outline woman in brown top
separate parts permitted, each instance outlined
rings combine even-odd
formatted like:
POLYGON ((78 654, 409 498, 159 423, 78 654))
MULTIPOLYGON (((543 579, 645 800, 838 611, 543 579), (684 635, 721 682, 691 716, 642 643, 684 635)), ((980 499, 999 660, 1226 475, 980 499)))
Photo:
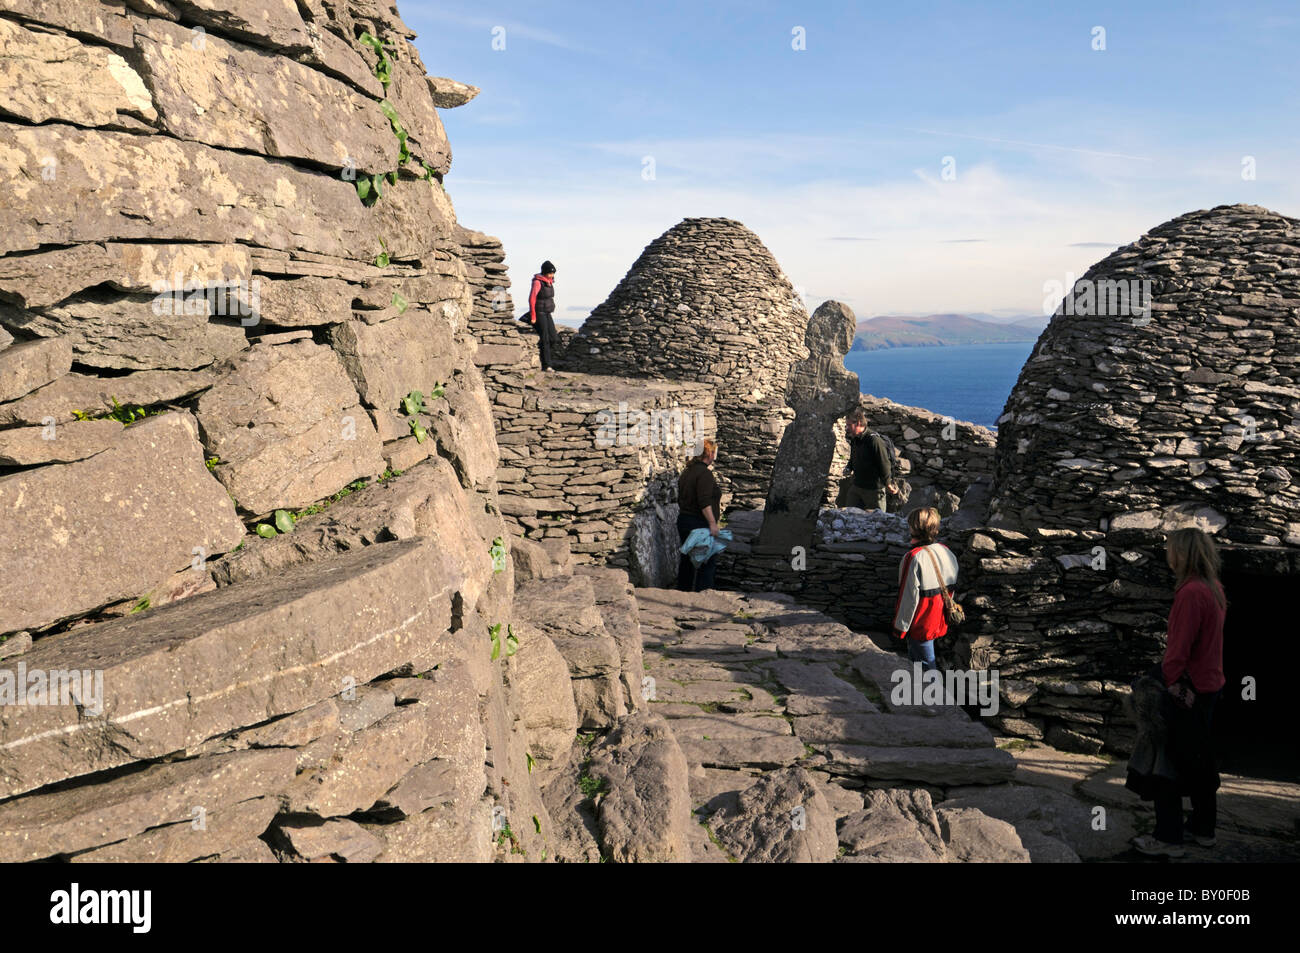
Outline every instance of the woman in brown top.
MULTIPOLYGON (((691 459, 680 477, 678 487, 679 515, 677 521, 680 547, 694 530, 706 527, 714 537, 719 532, 718 520, 720 513, 721 490, 711 468, 717 456, 717 441, 705 438, 702 452, 691 459)), ((712 588, 717 562, 717 555, 702 563, 697 569, 686 554, 680 556, 677 589, 687 591, 699 591, 712 588)))

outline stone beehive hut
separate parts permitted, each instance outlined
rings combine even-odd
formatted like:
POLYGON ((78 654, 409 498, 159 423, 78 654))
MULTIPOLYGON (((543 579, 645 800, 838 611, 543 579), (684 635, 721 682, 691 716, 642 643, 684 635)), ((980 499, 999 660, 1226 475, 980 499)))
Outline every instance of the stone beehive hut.
POLYGON ((1300 458, 1300 222, 1253 206, 1229 206, 1188 214, 1167 222, 1093 266, 1067 297, 1025 365, 999 423, 994 507, 1021 524, 1094 529, 1154 526, 1194 519, 1226 541, 1300 545, 1300 486, 1292 481, 1300 458), (1150 313, 1137 298, 1150 294, 1150 313))
MULTIPOLYGON (((1005 680, 1003 728, 1064 747, 1088 750, 1106 743, 1122 751, 1131 740, 1131 724, 1119 707, 1131 678, 1159 658, 1174 584, 1164 560, 1164 535, 1181 526, 1196 526, 1214 535, 1223 556, 1231 608, 1224 667, 1230 686, 1246 675, 1267 678, 1240 653, 1272 597, 1300 565, 1300 489, 1294 484, 1300 450, 1300 222, 1260 208, 1238 205, 1191 213, 1165 223, 1092 267, 1070 292, 1035 347, 999 421, 995 476, 987 524, 963 539, 965 579, 971 583, 972 622, 958 635, 959 652, 975 665, 997 667, 1005 680)), ((1225 710, 1240 725, 1251 715, 1225 710)))
POLYGON ((566 363, 569 368, 619 376, 657 377, 714 384, 721 458, 719 469, 732 483, 734 507, 762 506, 782 433, 793 416, 785 397, 789 368, 808 353, 803 343, 809 315, 774 258, 756 235, 737 221, 720 218, 684 219, 649 245, 605 302, 593 311, 567 348, 566 363))

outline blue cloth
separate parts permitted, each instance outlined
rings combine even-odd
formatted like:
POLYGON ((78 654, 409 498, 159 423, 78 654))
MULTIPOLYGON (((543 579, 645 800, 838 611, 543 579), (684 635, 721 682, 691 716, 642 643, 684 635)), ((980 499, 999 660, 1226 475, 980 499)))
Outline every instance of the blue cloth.
POLYGON ((680 552, 684 555, 688 555, 693 564, 697 567, 724 550, 727 542, 733 539, 731 531, 726 529, 720 530, 717 537, 712 536, 707 528, 700 528, 692 531, 680 547, 680 552))

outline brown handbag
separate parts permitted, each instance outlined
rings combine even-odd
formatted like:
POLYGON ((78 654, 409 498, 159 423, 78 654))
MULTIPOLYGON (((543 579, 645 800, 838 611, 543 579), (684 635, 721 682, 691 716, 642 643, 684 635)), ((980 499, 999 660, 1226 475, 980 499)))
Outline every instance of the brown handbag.
POLYGON ((927 546, 925 550, 930 559, 940 584, 940 589, 943 601, 945 618, 949 625, 958 626, 964 623, 966 617, 963 607, 955 601, 948 589, 944 584, 942 571, 936 556, 927 546))

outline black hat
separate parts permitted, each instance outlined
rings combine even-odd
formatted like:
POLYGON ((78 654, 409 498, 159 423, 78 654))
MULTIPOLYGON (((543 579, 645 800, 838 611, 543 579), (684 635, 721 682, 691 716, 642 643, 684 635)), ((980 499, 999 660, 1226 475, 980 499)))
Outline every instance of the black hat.
POLYGON ((556 273, 556 269, 553 263, 548 260, 543 262, 540 271, 541 274, 552 274, 556 273))

